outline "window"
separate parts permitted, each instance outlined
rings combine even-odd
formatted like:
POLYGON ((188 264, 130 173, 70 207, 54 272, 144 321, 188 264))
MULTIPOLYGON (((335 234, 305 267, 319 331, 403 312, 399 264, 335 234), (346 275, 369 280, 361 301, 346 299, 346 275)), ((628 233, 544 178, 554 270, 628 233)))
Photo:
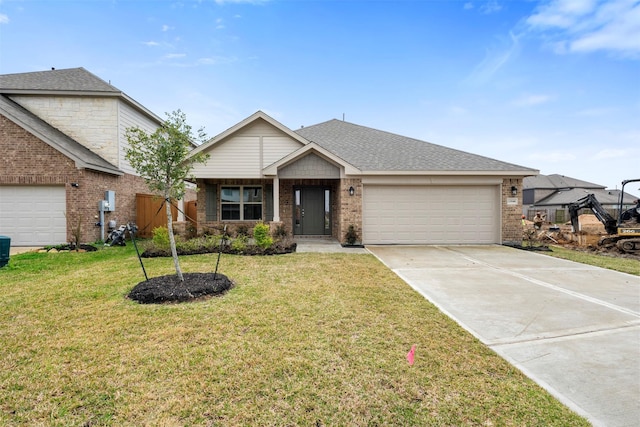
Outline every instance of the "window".
POLYGON ((262 219, 262 206, 263 196, 262 187, 250 186, 240 186, 236 187, 222 187, 221 192, 221 220, 258 220, 262 219))

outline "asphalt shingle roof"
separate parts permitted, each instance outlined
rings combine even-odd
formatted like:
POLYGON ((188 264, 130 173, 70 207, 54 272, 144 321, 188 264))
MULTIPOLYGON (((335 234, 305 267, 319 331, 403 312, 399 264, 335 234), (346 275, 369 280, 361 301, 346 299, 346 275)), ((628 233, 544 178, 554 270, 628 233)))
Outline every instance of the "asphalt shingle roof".
POLYGON ((605 186, 557 174, 553 174, 549 175, 544 175, 532 176, 524 178, 523 185, 525 189, 531 188, 538 189, 558 189, 581 188, 600 189, 604 189, 605 186))
MULTIPOLYGON (((607 190, 599 188, 596 189, 574 188, 569 190, 558 191, 536 203, 535 206, 565 206, 575 202, 591 193, 595 196, 598 201, 603 205, 614 206, 618 205, 621 191, 619 190, 607 190)), ((624 199, 625 203, 631 203, 632 201, 637 199, 637 197, 629 193, 625 192, 624 199)))
POLYGON ((326 122, 299 129, 295 132, 306 139, 315 143, 363 171, 497 171, 501 172, 518 171, 530 171, 537 174, 537 170, 442 146, 419 140, 334 119, 326 122))
POLYGON ((120 90, 99 78, 85 69, 81 67, 76 68, 12 74, 0 75, 0 93, 22 92, 27 91, 39 92, 44 91, 61 92, 101 92, 107 94, 123 94, 120 90))

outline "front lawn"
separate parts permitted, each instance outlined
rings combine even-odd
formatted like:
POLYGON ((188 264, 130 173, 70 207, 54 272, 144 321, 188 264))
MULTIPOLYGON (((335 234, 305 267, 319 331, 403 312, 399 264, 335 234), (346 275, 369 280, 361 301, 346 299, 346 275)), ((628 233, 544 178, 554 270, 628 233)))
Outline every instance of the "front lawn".
MULTIPOLYGON (((189 304, 141 305, 124 298, 134 285, 144 278, 132 246, 105 248, 93 253, 29 253, 11 257, 10 265, 0 270, 0 425, 17 426, 49 425, 54 426, 177 426, 290 425, 315 426, 384 425, 573 426, 589 425, 432 306, 371 255, 297 253, 286 255, 258 257, 223 255, 219 270, 235 281, 235 286, 223 296, 189 304), (416 344, 415 364, 409 367, 405 355, 416 344)), ((184 272, 213 272, 217 254, 181 257, 184 272)), ((144 260, 150 277, 173 272, 170 258, 144 260)))
POLYGON ((636 257, 625 258, 621 256, 610 256, 593 252, 587 252, 583 250, 576 250, 567 248, 557 245, 553 245, 551 252, 541 252, 543 254, 603 268, 614 270, 630 274, 640 276, 640 263, 636 257))

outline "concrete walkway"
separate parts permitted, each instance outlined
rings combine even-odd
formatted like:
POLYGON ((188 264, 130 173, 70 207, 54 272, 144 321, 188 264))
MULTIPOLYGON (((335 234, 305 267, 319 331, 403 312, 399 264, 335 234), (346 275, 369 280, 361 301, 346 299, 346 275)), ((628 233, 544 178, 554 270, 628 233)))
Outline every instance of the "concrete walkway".
POLYGON ((597 426, 618 427, 639 425, 640 415, 640 277, 558 259, 535 253, 499 246, 366 246, 370 251, 411 286, 475 336, 550 392, 562 402, 597 426))
POLYGON ((308 252, 331 253, 337 253, 366 254, 370 253, 364 248, 352 247, 342 247, 340 243, 333 237, 317 236, 296 236, 294 240, 297 244, 296 251, 301 253, 308 252))
POLYGON ((10 248, 10 256, 28 252, 38 251, 38 250, 42 249, 42 246, 38 247, 28 247, 20 246, 16 247, 12 246, 10 248))

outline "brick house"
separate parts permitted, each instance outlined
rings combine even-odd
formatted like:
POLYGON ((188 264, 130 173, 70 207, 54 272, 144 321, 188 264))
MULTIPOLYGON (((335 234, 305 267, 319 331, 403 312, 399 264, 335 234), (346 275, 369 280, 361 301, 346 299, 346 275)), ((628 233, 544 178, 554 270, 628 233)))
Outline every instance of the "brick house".
MULTIPOLYGON (((570 204, 577 202, 588 194, 593 194, 602 206, 616 219, 619 214, 619 202, 622 195, 620 189, 606 189, 605 186, 558 174, 527 176, 523 181, 523 213, 531 220, 537 211, 544 212, 548 221, 552 223, 562 223, 570 220, 569 209, 570 204)), ((635 195, 625 192, 623 199, 623 211, 635 206, 634 200, 639 199, 635 195)))
POLYGON ((282 226, 293 236, 316 235, 332 236, 342 242, 350 224, 355 227, 363 244, 485 244, 521 242, 522 182, 524 177, 539 174, 536 170, 394 134, 337 120, 333 120, 293 131, 263 112, 259 111, 195 149, 192 153, 205 152, 212 155, 206 165, 195 165, 194 172, 198 188, 198 232, 224 224, 253 226, 259 220, 282 226))
POLYGON ((0 75, 0 207, 0 234, 11 237, 13 246, 34 246, 72 242, 79 226, 81 242, 94 242, 107 233, 101 225, 96 225, 100 218, 99 203, 105 199, 105 191, 112 191, 115 196, 115 205, 104 211, 105 224, 114 219, 119 224, 136 221, 136 194, 149 192, 144 180, 135 173, 124 157, 127 144, 125 133, 128 127, 137 126, 151 133, 163 122, 160 118, 118 89, 82 68, 0 75))

